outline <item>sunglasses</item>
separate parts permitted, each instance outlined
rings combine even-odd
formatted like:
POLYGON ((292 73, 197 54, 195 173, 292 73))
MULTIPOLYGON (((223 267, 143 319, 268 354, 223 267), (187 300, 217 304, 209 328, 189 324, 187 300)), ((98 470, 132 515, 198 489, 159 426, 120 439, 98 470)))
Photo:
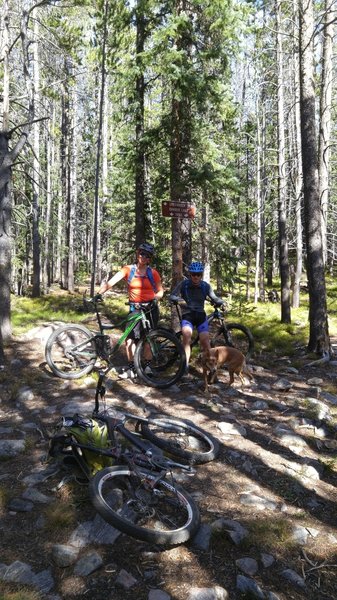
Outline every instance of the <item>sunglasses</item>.
POLYGON ((201 278, 203 274, 201 273, 189 273, 191 277, 196 277, 201 278))
POLYGON ((143 251, 140 251, 138 254, 138 255, 149 259, 150 257, 151 259, 151 255, 143 251))

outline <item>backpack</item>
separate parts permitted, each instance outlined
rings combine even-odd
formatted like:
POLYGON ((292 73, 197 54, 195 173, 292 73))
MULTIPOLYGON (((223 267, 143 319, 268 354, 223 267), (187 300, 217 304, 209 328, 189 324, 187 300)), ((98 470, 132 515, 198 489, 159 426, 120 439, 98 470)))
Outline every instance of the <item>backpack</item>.
MULTIPOLYGON (((76 414, 72 417, 67 417, 63 419, 63 428, 71 434, 79 444, 86 444, 95 446, 102 449, 108 449, 109 445, 107 424, 92 418, 85 417, 79 414, 76 414)), ((89 450, 84 449, 82 450, 83 456, 89 467, 92 475, 103 468, 112 464, 112 458, 105 456, 101 456, 89 450)))
MULTIPOLYGON (((189 296, 188 292, 190 281, 189 279, 184 279, 181 286, 181 296, 188 301, 189 301, 189 296)), ((210 285, 206 282, 202 280, 200 284, 204 297, 204 301, 205 300, 209 294, 210 285)))
MULTIPOLYGON (((148 266, 144 277, 148 277, 148 278, 155 293, 158 291, 153 275, 152 268, 148 266)), ((134 277, 136 272, 137 266, 135 264, 131 266, 129 276, 126 283, 130 284, 131 281, 134 277)))

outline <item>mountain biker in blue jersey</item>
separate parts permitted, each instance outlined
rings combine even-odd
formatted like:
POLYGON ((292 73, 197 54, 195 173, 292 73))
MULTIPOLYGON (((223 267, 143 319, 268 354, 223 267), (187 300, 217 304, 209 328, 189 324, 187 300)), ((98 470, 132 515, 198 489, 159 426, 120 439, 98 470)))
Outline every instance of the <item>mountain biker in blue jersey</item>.
POLYGON ((186 355, 187 369, 189 363, 191 351, 190 344, 194 327, 198 330, 201 349, 204 351, 210 348, 209 333, 209 326, 204 308, 205 301, 208 297, 218 306, 224 304, 223 300, 215 295, 210 284, 203 281, 204 265, 200 262, 194 261, 188 266, 189 278, 182 280, 175 288, 168 298, 173 302, 184 300, 184 303, 180 304, 182 313, 181 325, 182 331, 182 340, 186 355))

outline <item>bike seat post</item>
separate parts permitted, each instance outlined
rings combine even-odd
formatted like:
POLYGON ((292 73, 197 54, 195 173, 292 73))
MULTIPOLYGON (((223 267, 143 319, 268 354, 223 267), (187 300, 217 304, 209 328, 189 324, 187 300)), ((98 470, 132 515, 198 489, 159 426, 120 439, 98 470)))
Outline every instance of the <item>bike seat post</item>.
POLYGON ((176 301, 173 302, 173 303, 175 307, 176 311, 179 321, 181 321, 182 313, 181 315, 181 310, 178 302, 176 301))
POLYGON ((105 396, 106 390, 105 386, 103 385, 103 381, 106 374, 106 373, 100 371, 95 393, 95 403, 94 414, 97 414, 99 411, 99 396, 103 402, 105 396))
POLYGON ((101 333, 103 333, 103 330, 101 317, 99 311, 97 302, 96 301, 95 306, 96 316, 99 327, 101 333))

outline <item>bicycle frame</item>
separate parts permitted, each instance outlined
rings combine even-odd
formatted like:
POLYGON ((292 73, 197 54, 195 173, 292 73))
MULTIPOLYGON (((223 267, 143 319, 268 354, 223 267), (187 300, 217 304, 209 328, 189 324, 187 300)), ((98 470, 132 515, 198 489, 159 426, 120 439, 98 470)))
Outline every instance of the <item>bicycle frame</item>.
POLYGON ((139 313, 137 312, 133 313, 129 313, 126 318, 122 320, 115 324, 104 324, 102 320, 96 304, 95 303, 95 308, 96 316, 100 331, 100 333, 93 334, 94 339, 104 336, 104 332, 110 330, 110 331, 120 327, 126 323, 130 322, 115 344, 111 348, 109 352, 109 357, 111 357, 116 353, 132 331, 141 320, 143 324, 144 330, 150 329, 150 324, 143 309, 141 308, 139 313))
MULTIPOLYGON (((117 461, 135 465, 149 469, 154 469, 159 472, 159 477, 164 476, 173 468, 179 468, 190 473, 195 473, 192 467, 167 458, 163 458, 159 452, 156 454, 152 444, 148 441, 142 439, 139 435, 128 430, 124 423, 127 418, 132 419, 137 422, 147 422, 151 423, 151 419, 149 419, 123 412, 122 417, 112 416, 104 411, 100 413, 99 406, 99 396, 105 397, 105 387, 102 382, 113 366, 109 366, 105 371, 101 371, 96 388, 95 399, 95 407, 93 413, 93 418, 96 418, 106 423, 108 430, 108 438, 112 445, 111 447, 106 449, 98 447, 94 445, 77 442, 71 434, 69 437, 69 445, 72 453, 88 480, 91 476, 90 470, 82 455, 82 451, 86 450, 96 454, 98 456, 110 458, 117 461), (133 449, 123 449, 116 443, 115 432, 118 432, 122 437, 131 442, 133 449)), ((67 456, 70 452, 63 452, 67 456)))

